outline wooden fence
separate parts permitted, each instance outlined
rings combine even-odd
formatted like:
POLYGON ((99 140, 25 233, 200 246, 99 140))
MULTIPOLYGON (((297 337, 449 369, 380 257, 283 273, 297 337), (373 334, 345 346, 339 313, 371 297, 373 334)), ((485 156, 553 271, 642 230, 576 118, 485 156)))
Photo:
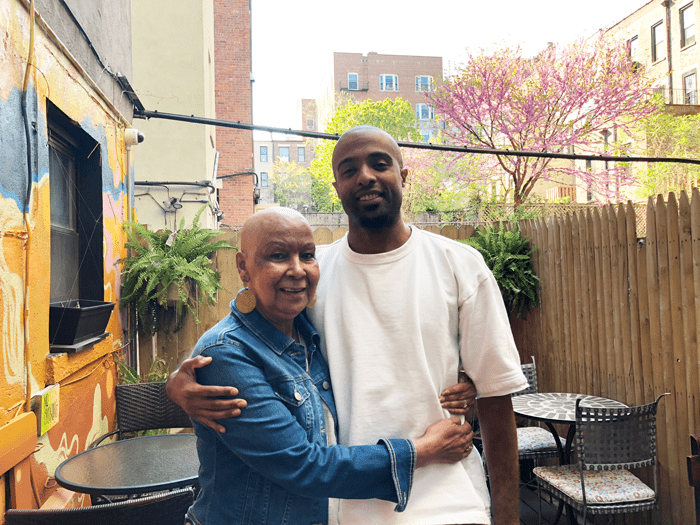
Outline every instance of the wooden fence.
MULTIPOLYGON (((521 221, 520 228, 536 250, 533 257, 536 274, 541 278, 541 305, 529 313, 526 320, 512 318, 513 330, 523 363, 534 355, 538 364, 538 382, 541 391, 582 393, 613 398, 630 405, 649 403, 662 393, 669 392, 660 405, 657 427, 662 523, 676 525, 690 522, 694 513, 693 492, 687 481, 685 458, 690 455, 689 435, 700 433, 700 402, 698 396, 700 357, 697 334, 700 327, 700 193, 694 189, 691 203, 686 194, 648 202, 646 216, 646 238, 638 238, 634 206, 629 204, 575 212, 564 217, 521 221)), ((227 314, 230 300, 241 286, 235 267, 235 252, 219 252, 216 261, 227 293, 220 293, 217 306, 200 308, 200 325, 190 321, 180 332, 141 342, 141 367, 147 367, 155 354, 170 356, 172 367, 187 356, 201 334, 227 314)), ((473 226, 431 227, 425 228, 454 239, 466 239, 474 234, 473 226)), ((320 228, 313 233, 317 244, 327 244, 342 236, 346 230, 320 228)), ((649 516, 627 518, 630 523, 645 523, 649 516)))

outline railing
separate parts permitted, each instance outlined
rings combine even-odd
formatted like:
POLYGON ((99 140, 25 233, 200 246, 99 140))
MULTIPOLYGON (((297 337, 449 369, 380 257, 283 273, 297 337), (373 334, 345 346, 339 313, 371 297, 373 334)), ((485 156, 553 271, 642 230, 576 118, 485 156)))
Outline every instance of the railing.
POLYGON ((346 81, 341 80, 339 83, 339 91, 369 91, 369 82, 357 82, 349 83, 346 81))
POLYGON ((696 90, 687 91, 683 89, 672 89, 661 87, 654 90, 662 95, 665 103, 669 104, 688 105, 699 105, 700 101, 698 97, 698 91, 696 90))

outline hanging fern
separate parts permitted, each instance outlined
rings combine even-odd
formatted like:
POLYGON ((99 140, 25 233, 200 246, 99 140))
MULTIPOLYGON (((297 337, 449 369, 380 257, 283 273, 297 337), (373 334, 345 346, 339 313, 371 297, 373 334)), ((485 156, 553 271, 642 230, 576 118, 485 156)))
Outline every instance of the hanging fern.
POLYGON ((538 305, 539 279, 535 274, 532 266, 531 255, 533 251, 529 247, 529 241, 522 236, 516 222, 511 232, 502 228, 487 227, 484 231, 479 230, 476 236, 462 241, 476 248, 482 255, 487 265, 491 270, 499 286, 507 311, 525 319, 528 310, 538 305))
POLYGON ((201 301, 213 304, 217 291, 222 288, 218 271, 211 267, 210 255, 218 250, 234 248, 225 240, 213 241, 222 231, 199 227, 199 218, 206 205, 197 212, 190 228, 185 228, 185 218, 181 220, 179 229, 175 232, 164 230, 153 232, 136 222, 126 221, 123 226, 128 238, 125 247, 131 251, 131 256, 117 261, 123 263, 122 274, 121 306, 133 306, 138 315, 140 328, 147 334, 152 334, 162 328, 162 310, 168 310, 167 299, 168 287, 176 286, 178 298, 176 309, 178 322, 175 331, 182 327, 188 313, 192 313, 197 323, 196 304, 192 294, 194 285, 201 293, 201 301))

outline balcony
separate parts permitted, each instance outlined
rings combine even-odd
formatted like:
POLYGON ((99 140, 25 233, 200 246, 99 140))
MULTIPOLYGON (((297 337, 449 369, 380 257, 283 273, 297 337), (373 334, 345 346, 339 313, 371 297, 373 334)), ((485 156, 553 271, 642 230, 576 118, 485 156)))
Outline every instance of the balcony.
POLYGON ((339 91, 351 91, 349 92, 356 91, 367 92, 369 89, 369 82, 354 82, 349 84, 347 80, 340 80, 339 83, 339 91))
POLYGON ((665 104, 685 105, 691 105, 695 106, 700 105, 700 102, 697 90, 687 91, 683 89, 671 89, 663 87, 654 89, 655 93, 660 93, 663 97, 665 104))

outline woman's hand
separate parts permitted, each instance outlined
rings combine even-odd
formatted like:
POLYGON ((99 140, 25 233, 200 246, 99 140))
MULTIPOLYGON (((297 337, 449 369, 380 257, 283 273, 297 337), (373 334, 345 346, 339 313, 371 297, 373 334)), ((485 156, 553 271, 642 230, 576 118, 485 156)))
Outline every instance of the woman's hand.
POLYGON ((441 394, 440 398, 441 406, 449 411, 453 415, 460 415, 467 416, 467 419, 474 419, 474 410, 476 406, 475 401, 477 393, 475 386, 463 371, 459 371, 459 376, 458 383, 444 390, 441 394))
POLYGON ((215 420, 240 416, 242 408, 247 407, 247 401, 233 397, 239 393, 235 387, 203 386, 197 383, 195 370, 211 363, 211 357, 198 356, 184 361, 179 368, 169 376, 166 385, 166 393, 171 400, 182 408, 190 417, 211 428, 221 433, 225 433, 225 428, 215 420))
POLYGON ((454 463, 467 457, 473 449, 473 442, 474 433, 471 426, 468 422, 462 423, 460 417, 452 417, 434 424, 429 427, 423 437, 414 441, 417 453, 417 468, 436 463, 454 463))

